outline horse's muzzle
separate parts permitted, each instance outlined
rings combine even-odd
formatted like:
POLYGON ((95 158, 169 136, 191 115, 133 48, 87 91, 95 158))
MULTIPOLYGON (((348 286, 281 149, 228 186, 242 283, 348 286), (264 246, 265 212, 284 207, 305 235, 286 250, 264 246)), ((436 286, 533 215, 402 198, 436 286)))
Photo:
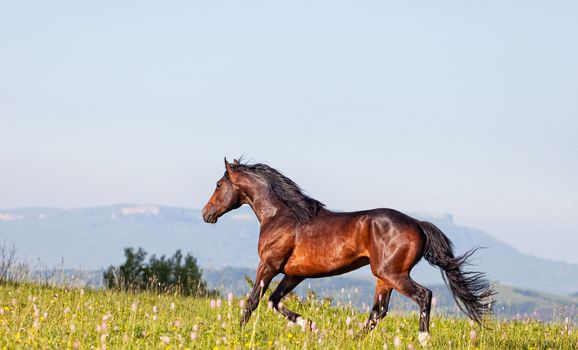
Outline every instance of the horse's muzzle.
POLYGON ((213 224, 217 222, 218 218, 218 216, 215 209, 211 207, 211 208, 204 207, 202 212, 203 218, 203 220, 207 223, 211 223, 213 224))

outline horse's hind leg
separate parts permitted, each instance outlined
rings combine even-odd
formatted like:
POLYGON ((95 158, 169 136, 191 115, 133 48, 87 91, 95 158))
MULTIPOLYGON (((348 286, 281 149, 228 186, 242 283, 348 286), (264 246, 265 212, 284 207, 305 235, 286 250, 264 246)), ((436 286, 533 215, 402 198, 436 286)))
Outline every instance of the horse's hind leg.
POLYGON ((301 277, 289 276, 285 275, 277 287, 271 295, 269 300, 272 304, 273 308, 284 316, 289 320, 297 323, 303 326, 306 324, 305 320, 298 314, 291 311, 280 304, 280 300, 286 295, 292 291, 296 286, 305 279, 301 277))
POLYGON ((389 303, 392 291, 392 287, 384 280, 378 279, 376 284, 374 300, 374 304, 369 316, 369 318, 362 332, 364 334, 372 330, 376 326, 379 321, 385 317, 388 311, 389 303))
POLYGON ((424 346, 429 340, 429 323, 431 306, 432 292, 428 289, 413 281, 409 275, 405 274, 394 277, 393 281, 396 290, 397 290, 402 294, 408 297, 417 303, 420 309, 419 341, 424 346))

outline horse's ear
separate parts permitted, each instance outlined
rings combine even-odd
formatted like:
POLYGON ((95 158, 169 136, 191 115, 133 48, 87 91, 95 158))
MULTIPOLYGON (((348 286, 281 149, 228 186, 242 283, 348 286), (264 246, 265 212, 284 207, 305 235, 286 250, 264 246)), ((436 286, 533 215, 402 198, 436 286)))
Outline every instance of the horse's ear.
POLYGON ((233 170, 231 164, 226 160, 226 156, 224 159, 224 160, 227 173, 232 174, 233 172, 233 170))

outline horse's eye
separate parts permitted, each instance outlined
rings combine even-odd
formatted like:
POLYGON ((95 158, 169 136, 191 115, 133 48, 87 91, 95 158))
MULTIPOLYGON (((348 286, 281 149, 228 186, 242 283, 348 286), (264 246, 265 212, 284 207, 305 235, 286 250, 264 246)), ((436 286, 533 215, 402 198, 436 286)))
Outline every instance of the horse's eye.
POLYGON ((216 187, 219 188, 221 184, 219 182, 218 184, 217 182, 216 187))

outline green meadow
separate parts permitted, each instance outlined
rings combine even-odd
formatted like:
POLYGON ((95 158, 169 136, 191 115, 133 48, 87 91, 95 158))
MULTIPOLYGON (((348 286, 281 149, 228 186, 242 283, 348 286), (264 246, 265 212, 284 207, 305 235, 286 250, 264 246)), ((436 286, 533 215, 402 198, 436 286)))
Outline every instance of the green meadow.
MULTIPOLYGON (((126 294, 110 291, 52 287, 46 285, 5 283, 0 285, 0 349, 417 349, 422 348, 417 339, 418 329, 418 318, 416 314, 404 314, 394 313, 387 316, 371 334, 360 339, 356 335, 368 315, 348 307, 331 306, 329 301, 289 299, 285 305, 315 322, 314 330, 306 330, 289 322, 269 308, 266 302, 262 302, 245 328, 238 327, 242 300, 225 296, 220 298, 199 298, 143 293, 126 294)), ((546 323, 529 319, 512 321, 488 320, 487 327, 482 328, 465 319, 444 316, 433 309, 431 323, 431 340, 428 347, 434 349, 578 349, 578 333, 569 319, 546 323)))

